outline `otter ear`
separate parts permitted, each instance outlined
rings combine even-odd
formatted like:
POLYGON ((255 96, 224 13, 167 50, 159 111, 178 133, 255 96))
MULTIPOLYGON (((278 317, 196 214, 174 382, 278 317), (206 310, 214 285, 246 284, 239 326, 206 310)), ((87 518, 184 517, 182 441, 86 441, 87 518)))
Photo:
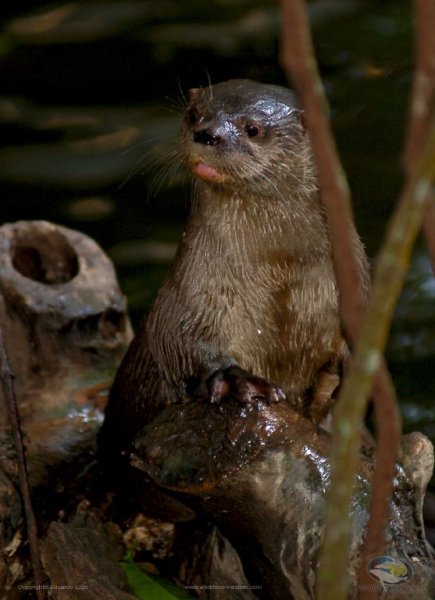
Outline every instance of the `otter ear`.
POLYGON ((190 102, 192 102, 196 100, 202 91, 202 89, 200 88, 192 88, 188 90, 188 97, 190 102))
POLYGON ((305 112, 301 109, 296 109, 294 112, 295 116, 297 120, 300 123, 305 133, 307 129, 306 127, 305 112))

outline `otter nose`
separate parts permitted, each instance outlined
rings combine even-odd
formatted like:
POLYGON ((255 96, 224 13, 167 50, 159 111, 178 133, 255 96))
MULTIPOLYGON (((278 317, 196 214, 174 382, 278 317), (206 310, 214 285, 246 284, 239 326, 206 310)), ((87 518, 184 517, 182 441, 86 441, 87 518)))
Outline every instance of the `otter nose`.
POLYGON ((195 143, 199 143, 203 145, 212 146, 219 145, 222 141, 222 136, 218 135, 211 129, 206 129, 202 130, 193 132, 193 139, 195 143))

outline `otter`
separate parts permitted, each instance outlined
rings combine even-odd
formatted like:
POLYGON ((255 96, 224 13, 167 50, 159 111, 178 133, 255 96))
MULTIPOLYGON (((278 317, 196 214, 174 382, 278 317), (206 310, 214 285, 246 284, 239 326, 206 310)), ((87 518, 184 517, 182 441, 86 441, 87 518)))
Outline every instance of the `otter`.
MULTIPOLYGON (((178 144, 179 156, 196 181, 190 215, 175 258, 148 317, 141 325, 119 369, 113 386, 101 435, 110 446, 128 447, 138 432, 167 404, 205 398, 213 402, 230 397, 237 401, 285 401, 319 422, 328 410, 338 384, 346 347, 340 326, 338 290, 334 273, 329 233, 319 192, 316 171, 301 109, 293 92, 287 88, 245 80, 230 80, 210 87, 190 90, 178 144)), ((368 266, 362 243, 353 228, 353 247, 359 262, 363 285, 368 289, 368 266)))

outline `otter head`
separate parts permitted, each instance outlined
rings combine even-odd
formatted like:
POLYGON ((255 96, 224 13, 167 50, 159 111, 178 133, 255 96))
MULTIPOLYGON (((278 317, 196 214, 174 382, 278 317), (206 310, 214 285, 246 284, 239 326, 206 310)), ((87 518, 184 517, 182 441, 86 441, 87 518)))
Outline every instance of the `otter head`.
POLYGON ((189 100, 181 129, 180 152, 184 162, 195 177, 215 186, 227 187, 233 190, 248 191, 254 188, 256 192, 276 189, 276 181, 301 180, 307 171, 307 162, 312 164, 308 141, 303 123, 302 112, 292 91, 283 87, 258 83, 250 80, 230 80, 202 89, 192 89, 189 93, 189 100))

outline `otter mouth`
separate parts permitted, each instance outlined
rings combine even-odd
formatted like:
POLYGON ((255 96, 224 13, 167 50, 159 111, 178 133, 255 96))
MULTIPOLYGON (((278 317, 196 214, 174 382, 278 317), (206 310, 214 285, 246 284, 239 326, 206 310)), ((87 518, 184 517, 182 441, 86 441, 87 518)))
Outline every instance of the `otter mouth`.
POLYGON ((191 162, 190 167, 193 174, 198 178, 203 180, 207 182, 218 183, 225 182, 228 178, 228 176, 207 163, 200 159, 198 159, 191 162))

